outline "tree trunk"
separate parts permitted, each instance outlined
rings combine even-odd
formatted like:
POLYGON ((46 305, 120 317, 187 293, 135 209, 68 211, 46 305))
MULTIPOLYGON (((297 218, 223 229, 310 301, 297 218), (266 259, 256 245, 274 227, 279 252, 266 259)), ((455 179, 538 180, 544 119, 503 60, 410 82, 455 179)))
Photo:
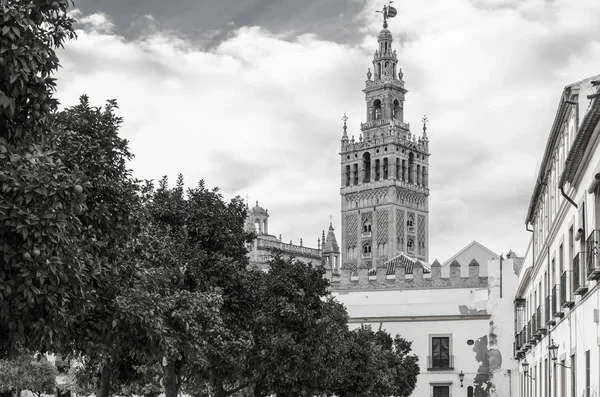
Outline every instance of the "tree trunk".
POLYGON ((110 397, 110 391, 112 371, 111 363, 107 362, 102 366, 101 373, 100 389, 99 392, 98 397, 110 397))
POLYGON ((215 397, 227 397, 227 394, 224 388, 223 383, 223 382, 219 380, 216 385, 216 392, 215 397))
POLYGON ((163 382, 165 390, 165 397, 178 397, 178 385, 177 372, 174 364, 169 362, 163 368, 164 374, 164 378, 163 382))

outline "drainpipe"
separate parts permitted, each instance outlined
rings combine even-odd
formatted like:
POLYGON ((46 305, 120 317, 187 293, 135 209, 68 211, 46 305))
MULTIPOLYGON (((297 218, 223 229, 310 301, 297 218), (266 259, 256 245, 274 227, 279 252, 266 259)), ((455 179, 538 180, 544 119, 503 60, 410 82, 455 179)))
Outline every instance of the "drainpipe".
POLYGON ((500 298, 502 298, 502 288, 503 282, 502 284, 503 270, 503 256, 501 253, 500 258, 500 294, 500 298))
POLYGON ((535 233, 534 229, 529 229, 528 226, 531 223, 526 223, 526 230, 532 233, 532 247, 531 245, 532 253, 532 271, 535 264, 535 233))
POLYGON ((561 186, 560 189, 562 196, 577 209, 578 207, 576 203, 569 197, 567 195, 564 191, 564 186, 561 186))
MULTIPOLYGON (((551 392, 552 384, 552 372, 553 364, 548 359, 548 396, 552 396, 551 392)), ((549 319, 545 319, 548 327, 547 343, 548 347, 551 342, 551 327, 548 323, 549 319)), ((548 271, 550 271, 550 246, 551 245, 547 244, 547 259, 548 271)), ((549 276, 548 281, 546 288, 547 288, 547 294, 550 289, 551 277, 549 276)), ((550 310, 546 311, 551 314, 550 310)), ((549 359, 551 358, 549 354, 549 359)))

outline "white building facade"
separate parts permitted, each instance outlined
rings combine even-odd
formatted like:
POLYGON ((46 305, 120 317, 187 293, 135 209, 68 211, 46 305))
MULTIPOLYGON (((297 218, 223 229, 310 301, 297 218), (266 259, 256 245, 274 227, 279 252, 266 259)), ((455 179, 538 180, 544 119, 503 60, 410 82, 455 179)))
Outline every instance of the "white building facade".
POLYGON ((600 393, 600 329, 597 312, 600 307, 600 250, 600 192, 597 185, 600 180, 600 151, 598 147, 600 135, 600 104, 598 94, 598 75, 567 86, 562 92, 554 122, 549 137, 527 215, 526 224, 532 236, 519 277, 519 284, 515 298, 515 355, 519 361, 519 388, 521 397, 561 396, 570 397, 598 397, 600 393))

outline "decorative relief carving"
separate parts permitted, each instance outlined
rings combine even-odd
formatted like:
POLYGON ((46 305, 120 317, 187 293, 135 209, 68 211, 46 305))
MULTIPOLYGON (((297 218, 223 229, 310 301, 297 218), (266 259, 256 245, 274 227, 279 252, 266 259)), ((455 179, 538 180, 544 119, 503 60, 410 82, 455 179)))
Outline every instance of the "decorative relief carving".
POLYGON ((352 193, 346 195, 346 201, 354 202, 359 201, 382 199, 386 197, 387 193, 387 189, 376 189, 360 192, 352 193))
POLYGON ((388 209, 383 209, 381 210, 377 210, 377 242, 381 244, 382 243, 388 243, 388 209))
POLYGON ((396 227, 398 245, 398 249, 400 252, 404 251, 405 236, 404 235, 404 210, 397 209, 397 215, 396 213, 397 223, 397 229, 396 227))
POLYGON ((425 205, 426 201, 426 195, 400 188, 396 188, 396 193, 398 201, 402 203, 414 204, 418 206, 425 205))
POLYGON ((372 224, 372 212, 370 211, 366 212, 362 212, 362 220, 361 224, 364 225, 365 223, 369 223, 372 224))
POLYGON ((426 243, 425 239, 426 233, 426 219, 424 215, 418 215, 417 220, 418 220, 417 225, 417 235, 418 249, 418 253, 421 257, 426 255, 426 243))
POLYGON ((346 229, 347 243, 347 247, 356 247, 358 239, 357 231, 358 233, 357 220, 357 214, 346 215, 346 223, 347 231, 346 229))

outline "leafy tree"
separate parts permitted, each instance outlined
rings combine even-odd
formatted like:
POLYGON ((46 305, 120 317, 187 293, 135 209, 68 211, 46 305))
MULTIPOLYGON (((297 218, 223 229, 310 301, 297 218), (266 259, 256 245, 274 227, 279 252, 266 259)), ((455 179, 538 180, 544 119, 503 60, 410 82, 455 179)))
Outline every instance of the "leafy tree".
POLYGON ((329 283, 323 276, 323 269, 295 260, 276 257, 270 264, 270 270, 265 276, 261 287, 261 300, 254 328, 253 386, 255 396, 262 396, 274 393, 285 395, 315 395, 324 393, 331 388, 332 379, 328 378, 328 373, 337 365, 336 361, 341 359, 340 340, 347 332, 347 314, 342 305, 330 299, 325 299, 329 294, 328 289, 329 283))
POLYGON ((128 142, 118 135, 122 119, 115 115, 116 101, 110 99, 103 108, 90 106, 88 96, 80 96, 79 104, 57 113, 51 117, 52 135, 52 149, 60 154, 67 169, 81 172, 86 201, 78 207, 81 226, 77 242, 78 254, 75 262, 87 264, 93 269, 92 277, 88 279, 87 301, 91 303, 85 312, 79 313, 68 329, 69 337, 61 340, 55 347, 65 354, 73 352, 89 355, 90 359, 104 367, 105 377, 101 389, 103 397, 109 394, 109 370, 116 364, 114 358, 120 354, 121 346, 117 341, 136 340, 132 328, 128 326, 119 327, 114 318, 117 296, 132 283, 135 276, 134 249, 143 224, 140 185, 132 176, 128 164, 133 156, 128 147, 128 142))
MULTIPOLYGON (((252 283, 244 283, 241 278, 245 275, 247 262, 245 245, 249 237, 243 229, 246 214, 244 205, 238 197, 227 204, 216 189, 207 190, 201 180, 197 187, 184 192, 183 179, 180 175, 175 188, 169 188, 167 178, 162 179, 157 190, 148 189, 144 199, 145 226, 137 242, 135 279, 128 289, 122 290, 116 300, 118 306, 114 316, 117 326, 122 323, 136 331, 136 341, 128 340, 125 353, 149 365, 153 362, 162 362, 165 393, 168 397, 177 395, 182 385, 196 372, 206 374, 216 346, 243 345, 231 323, 245 317, 242 311, 227 310, 234 304, 237 309, 247 304, 243 290, 252 283)), ((217 355, 224 355, 221 349, 217 355)))
POLYGON ((31 356, 25 355, 22 355, 7 359, 0 360, 0 391, 5 392, 13 392, 18 396, 21 390, 28 390, 38 397, 42 394, 51 394, 55 392, 56 388, 56 377, 58 374, 57 368, 44 357, 39 360, 34 360, 31 356))
POLYGON ((354 397, 363 396, 391 396, 406 397, 410 395, 414 389, 419 371, 418 358, 414 355, 409 355, 411 343, 402 338, 398 335, 394 338, 384 331, 380 330, 375 332, 368 326, 363 326, 350 332, 350 336, 345 342, 345 351, 346 355, 342 365, 338 369, 338 379, 335 394, 342 397, 350 396, 354 397))
POLYGON ((0 357, 6 356, 20 347, 28 347, 41 351, 51 348, 55 340, 65 337, 74 313, 84 312, 90 305, 86 298, 87 282, 94 277, 92 268, 74 259, 78 257, 78 238, 82 227, 79 215, 86 198, 82 191, 82 172, 68 169, 59 153, 49 150, 46 144, 51 140, 47 116, 56 108, 57 102, 52 96, 55 85, 52 75, 59 65, 54 49, 75 36, 72 19, 66 14, 68 4, 65 0, 49 1, 13 0, 0 6, 0 190, 0 344, 0 357))

